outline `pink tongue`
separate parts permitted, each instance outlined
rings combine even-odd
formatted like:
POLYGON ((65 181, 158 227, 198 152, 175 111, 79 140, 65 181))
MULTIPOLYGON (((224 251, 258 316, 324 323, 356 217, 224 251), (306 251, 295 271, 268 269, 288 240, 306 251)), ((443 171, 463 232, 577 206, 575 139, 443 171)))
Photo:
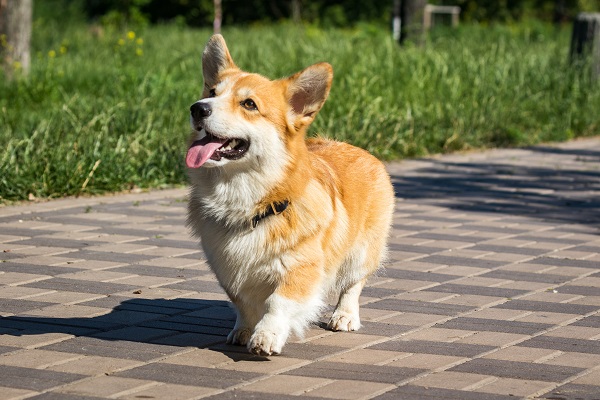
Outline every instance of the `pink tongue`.
POLYGON ((190 168, 198 168, 202 166, 214 153, 218 149, 224 145, 227 139, 218 139, 213 137, 209 138, 208 136, 200 140, 196 141, 192 144, 188 150, 186 157, 186 165, 190 168), (216 140, 211 142, 210 139, 216 140))

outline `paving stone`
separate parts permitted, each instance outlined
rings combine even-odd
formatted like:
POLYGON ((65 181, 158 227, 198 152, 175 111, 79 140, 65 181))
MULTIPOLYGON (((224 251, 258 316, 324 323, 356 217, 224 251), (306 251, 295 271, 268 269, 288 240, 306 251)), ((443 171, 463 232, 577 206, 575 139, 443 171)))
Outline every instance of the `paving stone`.
POLYGON ((286 375, 296 375, 341 380, 345 379, 372 382, 387 383, 392 384, 407 378, 416 376, 426 370, 420 369, 359 364, 328 362, 330 361, 318 361, 313 363, 293 370, 286 373, 286 375))
POLYGON ((151 259, 155 257, 151 255, 146 255, 134 253, 117 253, 100 251, 80 250, 74 254, 73 252, 73 257, 82 258, 88 260, 106 261, 122 263, 129 263, 131 264, 140 263, 151 259))
POLYGON ((580 286, 567 284, 557 289, 556 288, 557 292, 562 293, 578 295, 587 296, 600 296, 600 287, 588 286, 580 286))
POLYGON ((547 324, 536 323, 517 321, 488 319, 484 318, 462 317, 458 317, 435 326, 453 329, 457 329, 477 331, 482 331, 499 332, 531 335, 549 329, 553 325, 547 324))
POLYGON ((50 278, 43 274, 29 274, 17 272, 6 272, 1 274, 0 275, 0 285, 13 286, 25 284, 31 282, 41 281, 50 278))
MULTIPOLYGON (((259 392, 257 393, 250 392, 243 389, 238 390, 234 390, 228 391, 212 396, 206 397, 206 399, 215 400, 223 400, 246 399, 269 400, 297 400, 299 396, 295 395, 287 395, 279 393, 275 394, 259 392)), ((307 395, 303 395, 301 399, 314 400, 323 399, 323 397, 316 397, 307 395)))
POLYGON ((435 326, 411 332, 410 332, 402 336, 402 340, 417 340, 424 341, 447 342, 454 342, 467 337, 471 336, 477 332, 457 329, 446 329, 435 326))
POLYGON ((170 346, 191 347, 205 348, 214 346, 220 344, 225 343, 226 335, 207 334, 191 333, 182 333, 180 334, 174 334, 170 336, 152 340, 152 343, 161 344, 170 346))
POLYGON ((585 370, 581 368, 534 363, 530 363, 484 358, 478 358, 466 362, 457 366, 450 368, 449 371, 463 372, 509 378, 553 382, 560 382, 585 370))
POLYGON ((181 282, 168 285, 164 285, 163 287, 177 290, 189 290, 207 292, 219 293, 223 293, 223 289, 221 287, 218 282, 192 279, 181 282))
POLYGON ((599 398, 597 385, 585 385, 573 384, 569 383, 558 387, 539 397, 555 400, 568 400, 572 399, 583 400, 596 400, 599 398))
POLYGON ((84 375, 67 373, 29 368, 5 365, 0 365, 0 386, 4 386, 22 389, 27 389, 37 391, 45 390, 79 380, 85 377, 84 375))
POLYGON ((18 349, 17 347, 4 346, 0 346, 0 354, 11 352, 18 349))
POLYGON ((150 328, 168 330, 168 329, 180 332, 194 333, 227 336, 233 327, 232 323, 228 321, 223 324, 216 323, 212 320, 208 319, 192 318, 186 318, 185 320, 173 318, 165 318, 165 319, 150 321, 142 323, 143 327, 150 328), (177 322, 179 321, 186 321, 184 322, 177 322))
POLYGON ((389 389, 395 387, 392 385, 384 383, 360 381, 361 380, 338 380, 336 381, 321 387, 312 390, 308 392, 308 395, 332 399, 349 399, 365 398, 389 389))
MULTIPOLYGON (((483 358, 491 358, 509 361, 530 362, 540 362, 548 360, 554 360, 561 352, 554 350, 522 347, 518 345, 503 348, 488 354, 483 358)), ((567 364, 553 363, 553 365, 569 365, 567 364)))
POLYGON ((71 360, 66 363, 57 364, 48 366, 47 369, 62 372, 83 374, 85 375, 92 376, 100 374, 105 374, 107 375, 119 370, 133 367, 139 364, 139 361, 116 358, 97 356, 85 356, 79 355, 79 359, 71 360))
POLYGON ((76 360, 82 356, 79 355, 60 352, 56 352, 36 349, 26 349, 28 350, 3 355, 0 359, 0 364, 5 365, 28 368, 45 369, 55 364, 60 364, 76 360))
POLYGON ((57 277, 58 278, 47 279, 43 281, 29 283, 23 286, 45 289, 59 290, 75 292, 101 294, 110 294, 123 291, 131 291, 137 289, 138 286, 107 282, 96 282, 84 281, 76 279, 72 279, 57 277))
POLYGON ((99 245, 101 242, 96 242, 92 240, 78 240, 58 238, 53 237, 49 236, 37 236, 37 237, 29 239, 19 241, 18 244, 21 245, 29 245, 38 247, 42 246, 54 248, 63 247, 61 248, 75 249, 79 249, 88 248, 91 246, 99 245))
POLYGON ((73 264, 66 266, 56 266, 42 265, 28 264, 7 262, 0 265, 1 271, 6 272, 18 272, 22 273, 44 275, 53 276, 85 270, 83 268, 79 268, 73 264))
POLYGON ((408 341, 400 340, 393 340, 367 347, 371 349, 392 351, 410 353, 419 353, 451 356, 464 357, 473 357, 487 352, 494 349, 494 346, 458 343, 449 343, 420 340, 412 340, 408 341))
POLYGON ((420 261, 433 263, 443 265, 456 265, 469 266, 481 268, 495 268, 501 266, 505 264, 504 262, 489 260, 478 259, 463 257, 458 257, 438 255, 433 255, 420 259, 420 261))
POLYGON ((600 354, 600 342, 596 340, 589 340, 548 336, 538 336, 518 344, 519 346, 559 350, 567 352, 587 353, 592 354, 600 354))
POLYGON ((73 383, 65 386, 57 390, 58 393, 65 393, 80 396, 98 396, 104 398, 116 397, 122 394, 133 391, 137 391, 147 387, 154 386, 154 382, 110 376, 100 376, 91 378, 91 379, 73 383))
POLYGON ((93 356, 110 357, 128 360, 149 361, 161 357, 182 351, 180 347, 141 342, 112 340, 105 340, 97 338, 87 337, 77 337, 72 339, 42 347, 44 350, 69 352, 73 353, 93 356))
POLYGON ((571 278, 567 276, 558 275, 550 273, 534 273, 508 270, 498 269, 482 275, 480 276, 486 278, 505 279, 517 281, 535 282, 539 282, 551 284, 560 284, 571 280, 571 278))
POLYGON ((12 329, 11 335, 39 335, 49 333, 60 333, 68 335, 82 335, 99 332, 97 328, 83 327, 80 325, 70 324, 72 321, 62 321, 61 319, 37 317, 17 316, 0 318, 0 328, 12 329))
POLYGON ((519 296, 528 292, 525 290, 521 290, 504 288, 492 287, 474 286, 449 283, 425 289, 425 291, 441 292, 445 293, 468 294, 509 298, 519 296))
POLYGON ((390 337, 395 336, 401 333, 406 332, 414 328, 408 325, 403 325, 388 323, 384 321, 380 322, 365 321, 364 318, 361 322, 361 327, 359 331, 361 334, 368 335, 382 335, 390 337))
POLYGON ((209 271, 198 270, 186 268, 179 268, 181 269, 144 265, 140 265, 120 267, 113 269, 118 272, 149 276, 187 279, 199 276, 203 276, 209 274, 209 271))
POLYGON ((474 307, 463 306, 459 305, 427 302, 398 299, 385 299, 362 306, 366 308, 373 308, 406 312, 442 315, 452 316, 474 309, 474 307))
POLYGON ((471 373, 463 372, 459 372, 448 370, 442 371, 434 371, 434 372, 421 377, 411 382, 411 384, 428 387, 435 387, 444 389, 463 390, 467 390, 473 387, 478 387, 495 379, 494 377, 471 373))
POLYGON ((30 398, 30 399, 41 400, 102 400, 107 398, 102 397, 92 396, 78 395, 64 393, 52 392, 48 392, 30 398))
POLYGON ((584 260, 579 260, 567 258, 541 257, 538 257, 530 262, 533 263, 552 266, 566 266, 571 267, 586 268, 597 269, 599 266, 597 262, 584 260))
POLYGON ((594 340, 600 337, 600 329, 596 328, 588 327, 574 326, 569 325, 565 326, 561 326, 546 333, 545 336, 554 336, 564 338, 583 339, 587 339, 594 340))
POLYGON ((156 363, 152 363, 117 373, 116 376, 130 378, 153 381, 182 385, 207 387, 212 388, 225 388, 260 377, 263 374, 238 371, 234 373, 228 370, 222 370, 211 368, 178 365, 174 364, 156 363))
POLYGON ((279 395, 285 396, 303 394, 302 399, 306 396, 304 393, 332 382, 330 379, 299 376, 281 375, 275 375, 263 380, 244 386, 238 394, 239 398, 244 398, 251 393, 256 396, 264 395, 268 396, 279 395))
POLYGON ((600 328, 600 315, 593 315, 584 318, 580 320, 573 323, 572 326, 580 326, 596 328, 600 328))
POLYGON ((512 300, 494 307, 499 308, 504 308, 517 310, 538 311, 543 311, 570 314, 577 314, 584 315, 598 310, 598 307, 577 304, 563 303, 555 303, 538 301, 518 300, 512 300))
POLYGON ((0 301, 0 311, 1 315, 12 314, 18 314, 48 306, 55 304, 55 303, 35 301, 23 299, 16 300, 3 298, 0 301))
POLYGON ((423 400, 440 400, 445 399, 454 400, 479 400, 483 399, 490 400, 514 400, 514 396, 504 395, 498 395, 473 391, 456 390, 412 385, 405 385, 397 388, 373 398, 379 400, 395 400, 400 399, 423 400))
POLYGON ((481 243, 474 246, 469 248, 469 249, 481 251, 486 251, 503 254, 508 253, 530 256, 538 256, 547 252, 545 250, 525 247, 509 246, 504 246, 492 244, 481 243))
POLYGON ((161 384, 159 385, 155 385, 146 389, 125 395, 119 396, 119 399, 128 400, 154 399, 185 400, 198 398, 201 396, 206 396, 218 391, 213 388, 168 384, 161 384))
POLYGON ((456 279, 456 276, 447 274, 443 274, 417 271, 400 269, 392 268, 386 268, 381 274, 382 276, 391 278, 407 280, 411 280, 431 282, 444 282, 456 279))
POLYGON ((553 386, 551 383, 542 381, 528 380, 508 378, 497 378, 494 381, 477 388, 478 391, 488 393, 494 393, 502 395, 507 394, 514 397, 526 397, 531 396, 538 392, 543 391, 553 386))

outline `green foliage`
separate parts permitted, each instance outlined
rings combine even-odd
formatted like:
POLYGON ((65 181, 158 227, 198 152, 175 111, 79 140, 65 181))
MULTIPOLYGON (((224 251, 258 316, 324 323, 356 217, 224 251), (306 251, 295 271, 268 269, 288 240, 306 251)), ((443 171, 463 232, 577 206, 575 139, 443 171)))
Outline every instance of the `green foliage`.
MULTIPOLYGON (((122 25, 135 26, 148 22, 155 22, 175 21, 198 27, 207 27, 212 25, 214 6, 211 0, 75 0, 91 18, 98 18, 108 26, 122 25)), ((461 7, 461 21, 485 23, 496 22, 513 22, 531 18, 535 18, 557 22, 567 22, 579 11, 600 11, 600 1, 594 0, 429 0, 433 4, 456 5, 461 7)), ((359 23, 366 22, 389 26, 391 19, 393 0, 368 1, 360 0, 296 0, 300 5, 301 21, 323 27, 352 27, 359 23)), ((223 20, 224 26, 231 25, 278 22, 292 18, 292 0, 222 0, 223 20)), ((67 0, 44 0, 53 3, 72 3, 67 0)))
MULTIPOLYGON (((385 160, 485 147, 526 145, 600 133, 600 86, 585 74, 567 64, 569 30, 556 30, 543 24, 496 26, 463 25, 459 30, 436 29, 424 49, 397 46, 388 32, 365 22, 352 31, 285 24, 245 28, 230 28, 223 31, 238 66, 274 78, 287 76, 318 60, 331 62, 336 73, 330 97, 310 131, 359 145, 385 160)), ((185 29, 176 25, 148 27, 140 31, 99 30, 83 24, 61 24, 37 20, 34 30, 32 69, 29 78, 8 82, 0 77, 0 201, 27 199, 30 193, 38 197, 52 197, 184 184, 183 160, 189 131, 188 108, 199 96, 202 85, 200 55, 211 31, 185 29)))

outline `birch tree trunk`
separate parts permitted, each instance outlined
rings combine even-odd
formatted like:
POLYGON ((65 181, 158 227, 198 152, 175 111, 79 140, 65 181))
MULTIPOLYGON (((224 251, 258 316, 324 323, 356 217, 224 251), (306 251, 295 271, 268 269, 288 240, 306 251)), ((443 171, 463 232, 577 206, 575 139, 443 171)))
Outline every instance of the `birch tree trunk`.
POLYGON ((25 75, 29 72, 30 66, 30 48, 32 24, 32 14, 33 0, 0 0, 0 51, 3 61, 5 76, 10 80, 13 76, 15 71, 20 70, 25 75))

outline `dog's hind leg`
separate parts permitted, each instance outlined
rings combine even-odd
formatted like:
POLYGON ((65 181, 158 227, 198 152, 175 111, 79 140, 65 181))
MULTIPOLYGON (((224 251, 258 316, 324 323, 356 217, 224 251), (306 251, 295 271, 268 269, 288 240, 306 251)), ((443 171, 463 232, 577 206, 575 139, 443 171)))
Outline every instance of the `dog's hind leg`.
POLYGON ((374 234, 371 239, 356 245, 338 272, 336 287, 340 294, 339 299, 333 314, 327 326, 330 329, 334 331, 353 331, 358 330, 361 326, 359 314, 359 298, 368 277, 378 269, 386 253, 386 239, 387 235, 382 239, 374 234))
POLYGON ((342 292, 334 312, 328 324, 328 329, 335 331, 352 331, 357 330, 361 327, 359 313, 359 298, 362 290, 366 282, 366 278, 359 281, 342 292))

